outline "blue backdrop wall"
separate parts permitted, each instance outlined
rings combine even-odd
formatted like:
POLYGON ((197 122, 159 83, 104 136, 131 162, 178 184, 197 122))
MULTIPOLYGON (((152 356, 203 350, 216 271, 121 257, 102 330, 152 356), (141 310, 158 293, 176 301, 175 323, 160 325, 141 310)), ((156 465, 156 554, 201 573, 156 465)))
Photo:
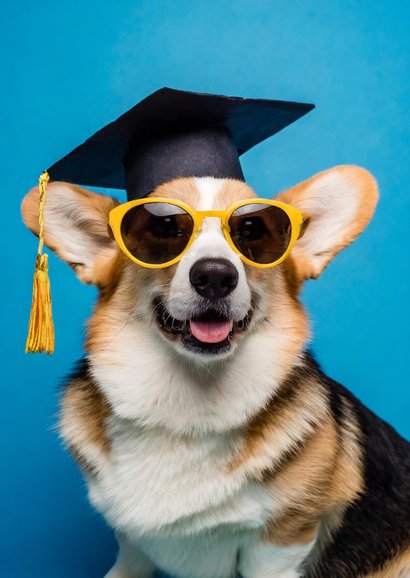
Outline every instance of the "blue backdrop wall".
POLYGON ((375 218, 362 237, 335 260, 319 281, 307 284, 303 298, 313 317, 314 349, 326 372, 350 388, 375 411, 393 424, 403 435, 410 436, 408 357, 408 222, 410 193, 408 100, 410 3, 381 0, 271 0, 196 0, 104 0, 38 1, 3 0, 0 7, 1 35, 1 149, 3 260, 1 349, 2 355, 1 420, 2 467, 0 496, 2 501, 0 575, 6 578, 101 578, 114 559, 115 545, 111 532, 87 504, 84 487, 76 467, 64 452, 54 430, 59 380, 81 354, 84 325, 95 297, 94 290, 80 285, 66 265, 51 257, 51 272, 57 340, 56 353, 51 357, 23 355, 31 295, 31 280, 36 241, 20 222, 19 207, 23 193, 36 183, 38 173, 153 90, 166 85, 194 91, 315 102, 318 109, 243 157, 243 166, 249 182, 263 196, 269 196, 323 169, 342 163, 355 163, 372 170, 379 182, 382 197, 375 218))

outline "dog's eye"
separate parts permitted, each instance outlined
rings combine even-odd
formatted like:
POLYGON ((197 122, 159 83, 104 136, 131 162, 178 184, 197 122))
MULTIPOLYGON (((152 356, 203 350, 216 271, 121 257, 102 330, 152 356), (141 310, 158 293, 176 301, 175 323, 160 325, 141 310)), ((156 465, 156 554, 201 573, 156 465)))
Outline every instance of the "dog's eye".
POLYGON ((152 218, 149 229, 152 234, 157 237, 161 238, 174 237, 178 235, 178 228, 176 220, 174 216, 165 216, 161 217, 157 216, 152 218))
POLYGON ((244 239, 255 240, 259 239, 264 236, 265 229, 264 220, 260 217, 245 217, 241 222, 239 229, 239 233, 244 239))

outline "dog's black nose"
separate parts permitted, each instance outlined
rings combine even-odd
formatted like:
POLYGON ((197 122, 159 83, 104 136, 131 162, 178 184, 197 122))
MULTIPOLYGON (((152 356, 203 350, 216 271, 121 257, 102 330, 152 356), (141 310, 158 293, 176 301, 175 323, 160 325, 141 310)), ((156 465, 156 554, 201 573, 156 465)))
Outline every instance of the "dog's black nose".
POLYGON ((206 298, 215 299, 224 297, 234 290, 238 282, 238 272, 234 265, 229 261, 225 259, 220 259, 204 258, 197 261, 192 267, 190 271, 190 281, 198 294, 206 298))

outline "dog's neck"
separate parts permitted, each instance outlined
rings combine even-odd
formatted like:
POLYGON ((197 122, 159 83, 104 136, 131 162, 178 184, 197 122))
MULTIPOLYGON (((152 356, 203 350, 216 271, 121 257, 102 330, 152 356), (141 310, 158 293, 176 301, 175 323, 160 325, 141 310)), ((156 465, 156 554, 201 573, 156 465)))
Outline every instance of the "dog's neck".
POLYGON ((249 336, 233 356, 215 363, 197 364, 158 344, 158 337, 150 331, 144 331, 132 323, 122 329, 121 339, 112 340, 109 347, 95 350, 89 355, 91 373, 115 414, 122 418, 133 420, 147 427, 163 427, 179 434, 185 434, 228 431, 243 426, 265 406, 296 366, 300 365, 302 352, 294 345, 292 338, 277 332, 270 326, 249 336))

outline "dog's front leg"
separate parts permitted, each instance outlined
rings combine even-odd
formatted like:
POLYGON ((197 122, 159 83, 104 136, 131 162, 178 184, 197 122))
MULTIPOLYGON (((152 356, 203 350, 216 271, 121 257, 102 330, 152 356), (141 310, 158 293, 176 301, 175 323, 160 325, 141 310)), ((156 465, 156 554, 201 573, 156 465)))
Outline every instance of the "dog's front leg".
POLYGON ((129 542, 123 537, 117 535, 119 546, 119 552, 116 563, 106 575, 105 578, 153 578, 155 570, 155 567, 151 561, 139 550, 138 546, 129 542))
POLYGON ((302 563, 307 557, 313 548, 315 541, 305 544, 296 544, 288 546, 280 546, 256 540, 252 540, 249 544, 244 545, 240 552, 239 563, 239 570, 242 578, 300 578, 302 574, 300 567, 302 563))

